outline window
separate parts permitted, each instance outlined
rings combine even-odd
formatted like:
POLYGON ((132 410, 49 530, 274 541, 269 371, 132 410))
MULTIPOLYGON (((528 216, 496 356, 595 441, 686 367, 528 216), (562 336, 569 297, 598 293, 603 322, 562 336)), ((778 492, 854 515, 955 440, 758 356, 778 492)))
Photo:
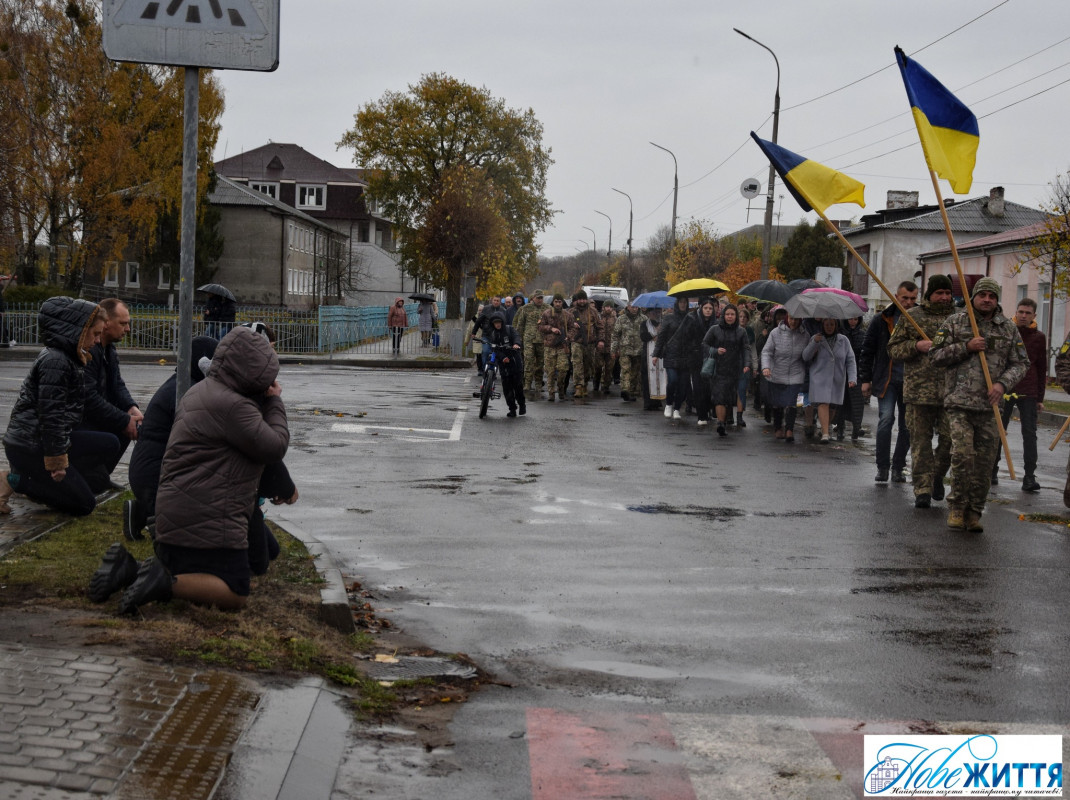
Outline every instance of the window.
POLYGON ((368 213, 378 215, 380 210, 380 205, 377 199, 366 196, 366 208, 368 213))
POLYGON ((297 185, 298 197, 297 208, 325 209, 325 205, 326 187, 321 185, 297 185))
POLYGON ((169 289, 173 288, 170 276, 170 265, 163 265, 159 267, 157 286, 160 289, 169 289))
POLYGON ((114 261, 112 262, 106 262, 104 272, 104 286, 118 286, 119 282, 119 263, 114 261))
POLYGON ((251 189, 266 195, 274 199, 278 199, 278 183, 268 182, 250 182, 249 187, 251 189))
POLYGON ((132 287, 136 288, 140 287, 139 276, 139 262, 126 262, 126 274, 125 285, 128 287, 132 287))

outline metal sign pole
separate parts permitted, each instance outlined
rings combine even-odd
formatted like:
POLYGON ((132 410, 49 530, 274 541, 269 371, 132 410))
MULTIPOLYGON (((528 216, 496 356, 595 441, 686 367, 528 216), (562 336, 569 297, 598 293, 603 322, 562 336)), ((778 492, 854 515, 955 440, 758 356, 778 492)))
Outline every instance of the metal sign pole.
POLYGON ((197 155, 199 116, 199 67, 185 67, 181 225, 179 305, 178 352, 176 383, 176 400, 180 401, 191 384, 190 373, 194 282, 195 278, 195 251, 197 207, 197 155))

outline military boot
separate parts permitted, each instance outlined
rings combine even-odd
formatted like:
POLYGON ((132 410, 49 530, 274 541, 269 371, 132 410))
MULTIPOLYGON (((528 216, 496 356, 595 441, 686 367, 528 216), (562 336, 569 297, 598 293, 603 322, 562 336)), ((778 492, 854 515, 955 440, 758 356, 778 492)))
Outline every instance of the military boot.
POLYGON ((964 513, 963 509, 955 508, 950 508, 948 513, 947 522, 947 527, 950 529, 965 529, 964 513))
POLYGON ((972 510, 965 510, 965 530, 972 532, 983 532, 984 529, 981 520, 981 514, 972 510))

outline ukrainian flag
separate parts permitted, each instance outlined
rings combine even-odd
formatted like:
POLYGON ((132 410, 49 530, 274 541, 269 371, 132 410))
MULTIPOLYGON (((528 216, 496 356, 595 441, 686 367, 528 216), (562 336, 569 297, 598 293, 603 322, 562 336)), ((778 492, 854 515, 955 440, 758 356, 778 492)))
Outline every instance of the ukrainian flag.
POLYGON ((851 201, 864 208, 864 184, 837 171, 801 156, 760 138, 752 131, 751 136, 763 151, 787 186, 792 195, 805 211, 815 210, 822 214, 828 206, 851 201))
POLYGON ((970 191, 979 140, 979 129, 975 115, 933 76, 915 61, 908 58, 900 47, 896 47, 895 52, 928 166, 940 177, 947 180, 955 193, 964 194, 970 191))

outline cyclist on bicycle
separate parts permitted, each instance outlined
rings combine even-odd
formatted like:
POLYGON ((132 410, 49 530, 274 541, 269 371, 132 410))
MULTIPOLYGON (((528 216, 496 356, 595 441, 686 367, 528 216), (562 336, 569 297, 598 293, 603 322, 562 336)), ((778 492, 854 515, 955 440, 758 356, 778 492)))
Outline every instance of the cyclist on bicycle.
POLYGON ((501 378, 502 393, 509 407, 508 417, 516 417, 518 412, 522 416, 526 414, 525 396, 523 390, 522 342, 519 336, 511 325, 506 324, 505 315, 500 312, 493 312, 489 319, 490 325, 484 328, 484 354, 490 353, 490 348, 497 348, 496 358, 501 378))

